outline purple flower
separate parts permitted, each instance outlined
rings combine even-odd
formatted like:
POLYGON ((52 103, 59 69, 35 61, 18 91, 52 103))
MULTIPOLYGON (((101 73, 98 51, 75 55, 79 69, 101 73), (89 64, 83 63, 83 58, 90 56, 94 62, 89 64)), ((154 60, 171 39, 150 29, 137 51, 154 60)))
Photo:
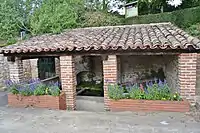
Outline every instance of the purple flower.
POLYGON ((54 83, 54 86, 60 86, 60 83, 58 81, 54 83))
POLYGON ((26 89, 22 86, 18 86, 17 89, 20 93, 21 92, 25 90, 26 89))
POLYGON ((163 83, 159 78, 158 86, 163 87, 164 84, 163 83))
POLYGON ((5 83, 6 86, 9 87, 13 85, 14 84, 12 80, 6 80, 5 83))
POLYGON ((148 85, 150 87, 154 86, 153 85, 153 82, 151 80, 148 85))
POLYGON ((29 89, 32 91, 34 91, 36 88, 36 84, 33 84, 33 83, 29 85, 29 89))
POLYGON ((164 84, 167 84, 167 82, 165 78, 164 80, 164 84))
POLYGON ((144 88, 145 93, 149 94, 148 93, 148 92, 147 88, 144 88))

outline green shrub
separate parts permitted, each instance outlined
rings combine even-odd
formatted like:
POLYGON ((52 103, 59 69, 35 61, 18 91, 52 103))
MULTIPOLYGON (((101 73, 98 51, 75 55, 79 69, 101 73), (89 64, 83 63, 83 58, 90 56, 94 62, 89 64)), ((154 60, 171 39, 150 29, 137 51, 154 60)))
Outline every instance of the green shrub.
POLYGON ((10 88, 9 88, 11 93, 14 94, 19 94, 19 90, 17 88, 19 87, 16 85, 11 85, 10 88))
POLYGON ((78 23, 77 22, 79 16, 79 12, 83 10, 84 8, 83 2, 80 0, 45 0, 41 5, 39 9, 38 7, 30 18, 30 24, 31 30, 33 34, 55 33, 59 33, 63 31, 65 29, 69 29, 77 27, 78 23))
POLYGON ((59 96, 60 94, 60 90, 58 86, 51 86, 50 85, 49 90, 50 95, 55 96, 59 96))
POLYGON ((123 93, 124 95, 124 90, 121 86, 117 85, 108 85, 108 96, 112 99, 117 100, 125 98, 124 97, 124 96, 123 93))
POLYGON ((29 96, 33 95, 33 92, 29 89, 27 88, 20 91, 21 96, 22 95, 25 96, 29 96))
POLYGON ((40 85, 39 83, 34 91, 34 95, 38 96, 39 95, 45 95, 46 93, 46 88, 48 87, 44 84, 40 83, 40 85))
POLYGON ((200 38, 200 23, 198 23, 196 24, 191 26, 187 28, 186 27, 186 31, 190 34, 194 36, 196 36, 200 38))
POLYGON ((25 96, 35 95, 37 96, 42 95, 46 95, 59 96, 61 92, 59 86, 60 86, 58 82, 54 83, 50 83, 46 85, 47 84, 42 83, 40 80, 36 80, 32 79, 28 82, 15 82, 11 80, 7 80, 5 83, 5 84, 12 94, 19 94, 25 96))
POLYGON ((162 82, 161 80, 157 80, 160 82, 154 82, 146 83, 146 85, 142 87, 139 87, 136 83, 135 85, 123 88, 121 85, 109 85, 108 88, 108 94, 109 98, 116 100, 123 99, 137 99, 154 100, 166 100, 181 101, 182 99, 178 93, 173 93, 171 92, 169 87, 166 82, 167 81, 162 82), (128 93, 124 93, 127 91, 128 91, 128 93))
POLYGON ((135 86, 131 87, 130 91, 129 89, 129 94, 131 99, 144 99, 145 92, 140 89, 138 85, 133 85, 135 86))
POLYGON ((79 18, 80 20, 79 24, 80 22, 81 27, 92 27, 107 26, 112 26, 117 25, 124 24, 124 18, 119 17, 105 12, 96 11, 94 12, 85 12, 85 14, 84 14, 79 18))
POLYGON ((152 23, 169 22, 173 23, 178 26, 183 28, 185 27, 189 27, 189 26, 198 22, 200 22, 200 6, 192 8, 189 8, 185 9, 171 12, 167 12, 163 13, 155 14, 144 15, 131 18, 126 19, 126 23, 129 24, 139 24, 152 23))

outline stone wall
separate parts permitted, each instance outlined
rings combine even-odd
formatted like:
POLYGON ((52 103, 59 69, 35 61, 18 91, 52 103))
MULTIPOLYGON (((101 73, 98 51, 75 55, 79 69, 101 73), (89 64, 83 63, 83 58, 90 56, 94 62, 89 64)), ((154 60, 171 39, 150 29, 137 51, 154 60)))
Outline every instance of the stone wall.
POLYGON ((24 80, 29 80, 33 78, 38 78, 38 70, 37 63, 38 59, 29 59, 27 60, 23 60, 23 66, 24 80))
POLYGON ((178 88, 177 86, 178 82, 177 80, 178 76, 177 67, 177 60, 176 56, 162 55, 164 56, 149 56, 151 55, 146 56, 140 55, 142 56, 130 56, 126 55, 128 56, 120 56, 121 67, 121 82, 124 83, 132 83, 136 82, 140 80, 144 80, 151 79, 149 80, 156 78, 161 79, 161 80, 165 78, 167 81, 171 89, 172 88, 178 88))
POLYGON ((4 57, 1 53, 0 55, 0 87, 1 89, 4 85, 4 81, 8 79, 9 79, 9 68, 7 60, 7 57, 4 57))
POLYGON ((100 56, 75 56, 75 71, 78 85, 82 80, 82 82, 89 81, 87 82, 95 81, 99 82, 102 81, 102 72, 103 74, 102 65, 102 60, 100 56))
POLYGON ((37 65, 38 59, 30 59, 31 71, 32 78, 38 78, 38 66, 37 65))
MULTIPOLYGON (((32 59, 28 60, 23 60, 23 74, 24 78, 22 79, 27 80, 28 80, 32 78, 37 78, 38 76, 37 61, 37 59, 32 59)), ((5 86, 4 83, 5 80, 10 79, 10 75, 9 71, 10 73, 9 66, 9 62, 7 61, 7 57, 6 57, 1 54, 0 57, 0 88, 4 87, 5 86)))
POLYGON ((31 65, 31 61, 29 60, 23 60, 23 71, 24 77, 23 75, 24 81, 30 80, 32 78, 32 74, 31 69, 32 71, 31 65))
POLYGON ((171 58, 167 58, 170 60, 166 61, 167 63, 165 67, 166 68, 165 71, 166 79, 168 84, 172 90, 174 92, 175 92, 179 91, 178 80, 178 56, 172 56, 171 58))

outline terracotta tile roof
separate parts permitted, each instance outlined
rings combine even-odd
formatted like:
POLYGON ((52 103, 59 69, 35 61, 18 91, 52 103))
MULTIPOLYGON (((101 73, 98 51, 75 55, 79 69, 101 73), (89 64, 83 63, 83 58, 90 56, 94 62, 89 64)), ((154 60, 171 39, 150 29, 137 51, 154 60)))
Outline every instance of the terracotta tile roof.
POLYGON ((161 23, 157 24, 131 25, 117 26, 101 27, 97 27, 77 29, 66 31, 60 34, 53 35, 49 34, 33 37, 31 39, 20 42, 16 44, 5 47, 2 48, 0 52, 3 53, 26 53, 45 52, 49 52, 72 51, 90 51, 88 50, 95 51, 100 50, 104 51, 109 50, 114 50, 121 49, 119 50, 151 49, 188 49, 190 45, 195 49, 200 49, 200 40, 187 34, 187 33, 173 25, 169 23, 161 23))

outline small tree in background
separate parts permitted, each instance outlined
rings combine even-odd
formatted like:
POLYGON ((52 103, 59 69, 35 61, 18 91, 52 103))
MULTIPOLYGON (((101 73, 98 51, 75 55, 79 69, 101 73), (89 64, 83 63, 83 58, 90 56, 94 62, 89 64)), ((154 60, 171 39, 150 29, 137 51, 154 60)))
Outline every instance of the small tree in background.
POLYGON ((30 22, 30 26, 33 33, 33 34, 52 33, 58 33, 65 29, 74 28, 78 26, 78 25, 77 21, 79 17, 79 13, 84 9, 83 4, 80 0, 47 0, 42 3, 41 7, 36 10, 31 17, 30 22))

